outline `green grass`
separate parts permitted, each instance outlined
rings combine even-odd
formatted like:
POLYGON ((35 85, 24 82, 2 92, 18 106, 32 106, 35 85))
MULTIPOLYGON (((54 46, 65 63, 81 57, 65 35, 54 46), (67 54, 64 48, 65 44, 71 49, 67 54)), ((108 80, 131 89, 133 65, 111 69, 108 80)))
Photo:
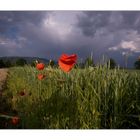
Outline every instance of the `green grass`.
POLYGON ((75 129, 79 128, 83 129, 114 128, 140 128, 140 76, 139 71, 129 71, 121 70, 117 69, 111 70, 105 66, 103 67, 98 66, 95 68, 73 69, 70 73, 65 73, 59 69, 55 69, 47 68, 41 72, 47 75, 45 79, 40 82, 37 78, 37 74, 40 72, 33 68, 28 66, 23 68, 19 67, 11 68, 10 71, 7 82, 7 89, 5 92, 5 94, 10 101, 11 99, 11 107, 18 112, 18 116, 20 117, 20 128, 48 128, 53 129, 58 128, 71 129, 69 128, 75 129), (26 94, 25 96, 20 96, 19 93, 24 90, 26 94))

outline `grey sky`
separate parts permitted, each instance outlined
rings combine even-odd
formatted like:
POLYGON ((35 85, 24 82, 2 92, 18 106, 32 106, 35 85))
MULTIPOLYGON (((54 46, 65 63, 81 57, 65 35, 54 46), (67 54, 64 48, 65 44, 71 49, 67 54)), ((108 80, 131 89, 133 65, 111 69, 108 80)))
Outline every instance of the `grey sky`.
POLYGON ((118 64, 123 65, 124 63, 124 54, 129 52, 130 54, 128 61, 130 68, 139 55, 140 49, 140 11, 77 11, 13 11, 0 11, 0 56, 33 56, 42 57, 50 59, 58 59, 62 53, 66 53, 70 54, 75 53, 81 58, 85 58, 93 52, 93 56, 96 62, 98 62, 102 56, 104 54, 114 58, 118 64))

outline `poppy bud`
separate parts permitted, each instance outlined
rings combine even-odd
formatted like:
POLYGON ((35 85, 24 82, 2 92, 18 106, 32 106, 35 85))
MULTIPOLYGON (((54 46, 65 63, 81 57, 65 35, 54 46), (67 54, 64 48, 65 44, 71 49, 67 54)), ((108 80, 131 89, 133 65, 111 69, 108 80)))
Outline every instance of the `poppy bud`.
POLYGON ((39 75, 37 76, 39 80, 41 80, 45 78, 45 75, 41 74, 37 74, 39 75))
POLYGON ((12 124, 16 125, 17 124, 19 123, 19 117, 15 116, 16 117, 12 117, 12 124))

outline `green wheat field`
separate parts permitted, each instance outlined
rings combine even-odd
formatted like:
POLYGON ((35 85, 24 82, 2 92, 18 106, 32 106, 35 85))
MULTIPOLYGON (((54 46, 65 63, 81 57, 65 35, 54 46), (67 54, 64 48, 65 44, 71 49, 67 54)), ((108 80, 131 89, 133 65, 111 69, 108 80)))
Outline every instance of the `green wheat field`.
MULTIPOLYGON (((130 71, 126 70, 114 69, 110 69, 106 66, 101 66, 82 68, 84 69, 76 68, 72 69, 69 73, 65 73, 58 68, 46 67, 41 73, 46 75, 46 78, 42 80, 38 80, 37 77, 38 72, 35 67, 27 66, 22 67, 14 67, 9 70, 4 93, 5 107, 11 116, 17 114, 20 118, 20 122, 18 125, 14 126, 7 123, 6 126, 8 128, 47 129, 121 129, 140 128, 140 75, 139 71, 131 70, 130 71), (21 92, 25 92, 25 96, 20 96, 21 92)), ((1 123, 4 119, 0 119, 1 123)))

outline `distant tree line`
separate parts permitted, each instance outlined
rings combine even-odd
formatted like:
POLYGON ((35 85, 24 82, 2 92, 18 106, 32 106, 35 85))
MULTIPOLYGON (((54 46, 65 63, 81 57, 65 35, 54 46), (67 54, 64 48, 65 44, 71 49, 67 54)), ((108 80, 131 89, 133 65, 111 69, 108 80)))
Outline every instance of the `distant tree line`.
MULTIPOLYGON (((11 60, 6 60, 0 59, 0 68, 7 68, 17 66, 23 66, 28 64, 29 65, 33 67, 37 66, 36 65, 36 62, 34 61, 30 62, 32 63, 27 63, 27 61, 23 58, 18 58, 15 62, 9 61, 11 60)), ((75 68, 80 68, 78 67, 82 68, 89 67, 94 67, 96 66, 92 57, 88 57, 82 62, 78 62, 75 66, 75 68)), ((113 69, 117 67, 117 64, 113 58, 110 58, 107 62, 102 65, 106 65, 105 64, 111 69, 113 69)), ((58 65, 54 60, 50 60, 46 65, 52 67, 58 67, 58 65)), ((140 57, 135 61, 134 66, 136 69, 140 69, 140 57)))
MULTIPOLYGON (((96 66, 92 58, 88 57, 89 58, 86 58, 84 62, 78 64, 81 68, 90 67, 95 67, 96 66)), ((105 64, 100 64, 101 66, 106 65, 108 68, 113 69, 117 67, 118 66, 116 62, 113 58, 109 58, 111 59, 107 59, 109 60, 103 63, 105 64)), ((140 56, 134 63, 134 68, 136 69, 140 69, 140 56)), ((121 69, 125 67, 120 67, 121 69)), ((125 68, 127 68, 126 66, 125 68)))
POLYGON ((7 68, 15 66, 23 66, 27 64, 27 61, 24 59, 20 58, 18 59, 14 62, 9 61, 11 60, 6 60, 0 59, 0 68, 7 68))
POLYGON ((134 64, 134 66, 136 69, 140 69, 140 57, 139 57, 134 64))
MULTIPOLYGON (((79 65, 81 68, 90 67, 95 67, 96 66, 94 62, 93 58, 89 57, 87 58, 86 58, 84 62, 80 62, 79 65)), ((114 59, 110 58, 110 59, 102 64, 98 64, 102 66, 104 65, 107 65, 110 69, 114 69, 117 65, 117 64, 114 59)))

